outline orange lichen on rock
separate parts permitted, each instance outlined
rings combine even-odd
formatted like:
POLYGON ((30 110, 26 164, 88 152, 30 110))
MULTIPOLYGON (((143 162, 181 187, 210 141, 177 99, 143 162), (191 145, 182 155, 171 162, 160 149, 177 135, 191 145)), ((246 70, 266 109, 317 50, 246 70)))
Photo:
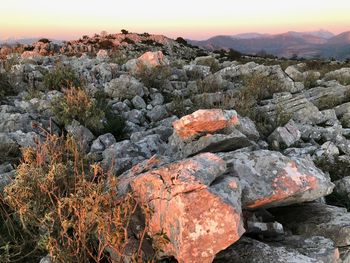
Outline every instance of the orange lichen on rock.
POLYGON ((162 250, 165 254, 174 256, 180 263, 189 262, 199 262, 203 263, 208 262, 212 262, 216 254, 238 240, 244 231, 241 218, 240 207, 236 209, 223 201, 221 198, 209 191, 207 186, 195 177, 194 174, 200 171, 208 171, 213 174, 212 181, 225 170, 225 162, 220 158, 213 154, 208 153, 200 155, 200 159, 193 158, 170 164, 149 172, 142 174, 131 183, 131 187, 139 202, 148 205, 153 212, 147 223, 148 227, 148 234, 152 237, 157 237, 161 233, 170 241, 166 242, 157 242, 157 238, 154 238, 155 245, 162 250))
POLYGON ((238 124, 238 119, 237 114, 225 114, 224 110, 218 109, 211 109, 209 110, 199 110, 189 115, 187 115, 178 120, 176 120, 173 124, 175 131, 179 137, 183 140, 187 140, 195 137, 200 134, 213 133, 228 127, 238 124))
POLYGON ((316 177, 311 174, 301 174, 298 169, 294 161, 290 161, 282 172, 274 179, 273 184, 274 189, 271 195, 256 201, 251 204, 246 205, 249 208, 256 208, 272 203, 284 200, 289 197, 293 196, 297 194, 316 189, 318 185, 316 177))

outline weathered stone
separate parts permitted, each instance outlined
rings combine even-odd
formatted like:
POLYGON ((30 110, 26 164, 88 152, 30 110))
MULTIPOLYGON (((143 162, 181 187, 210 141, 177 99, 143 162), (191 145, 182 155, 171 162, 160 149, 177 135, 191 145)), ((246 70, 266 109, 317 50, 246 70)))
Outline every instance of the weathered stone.
POLYGON ((199 110, 189 115, 185 116, 178 120, 173 123, 174 129, 174 133, 178 136, 184 141, 191 140, 201 135, 211 134, 229 127, 234 126, 238 123, 238 119, 236 111, 225 111, 218 109, 213 109, 211 110, 199 110))
POLYGON ((121 75, 119 78, 113 79, 108 83, 105 84, 105 89, 104 87, 105 92, 111 96, 111 97, 123 100, 124 99, 131 99, 137 95, 141 97, 143 97, 145 93, 144 90, 143 84, 141 83, 133 77, 126 75, 121 75))
POLYGON ((235 152, 218 154, 228 163, 228 173, 233 176, 238 177, 243 188, 242 205, 245 208, 252 208, 280 206, 315 200, 331 193, 334 186, 331 182, 329 176, 325 174, 319 169, 315 167, 312 161, 306 159, 290 158, 284 156, 278 152, 263 150, 249 152, 235 152))
POLYGON ((203 152, 211 152, 215 153, 218 152, 222 152, 233 151, 242 148, 254 145, 246 136, 237 130, 232 129, 230 134, 227 135, 223 134, 208 134, 201 137, 197 140, 182 144, 181 142, 171 141, 171 143, 174 147, 175 151, 181 158, 185 158, 203 152))
POLYGON ((77 142, 83 151, 87 152, 90 150, 90 146, 95 137, 90 130, 80 124, 78 121, 74 120, 73 121, 70 125, 68 125, 66 126, 66 130, 70 133, 77 142))
POLYGON ((325 237, 331 239, 337 247, 348 246, 350 245, 350 214, 343 208, 337 207, 315 202, 316 203, 308 203, 287 207, 276 208, 271 210, 271 213, 275 216, 277 221, 281 222, 284 226, 292 230, 293 234, 297 234, 311 237, 316 235, 325 237))
POLYGON ((284 148, 289 147, 296 143, 296 142, 300 140, 301 136, 301 134, 298 128, 295 124, 293 120, 291 120, 283 127, 279 127, 268 137, 268 141, 272 144, 273 148, 277 150, 284 148))
POLYGON ((284 247, 288 250, 295 250, 302 254, 307 256, 318 260, 324 263, 339 263, 339 250, 335 246, 333 241, 329 239, 325 238, 321 236, 315 236, 308 238, 301 236, 292 235, 294 236, 289 236, 285 237, 285 239, 278 242, 272 244, 277 247, 284 247))
POLYGON ((133 106, 137 109, 145 109, 147 105, 146 104, 145 102, 140 96, 136 95, 132 100, 132 102, 133 106))
MULTIPOLYGON (((131 182, 131 187, 139 202, 150 207, 153 212, 148 223, 148 232, 151 237, 163 232, 168 238, 169 242, 156 242, 157 247, 161 248, 166 255, 174 256, 180 262, 212 262, 215 254, 237 241, 244 232, 240 212, 240 207, 233 207, 225 202, 218 196, 212 193, 208 188, 209 184, 224 172, 226 168, 225 162, 214 154, 205 153, 198 156, 162 167, 142 174, 131 182)), ((239 197, 238 185, 233 183, 231 191, 236 191, 239 197)))
POLYGON ((243 237, 236 243, 224 251, 218 254, 213 263, 276 263, 325 263, 321 261, 307 256, 300 253, 296 250, 288 250, 283 247, 277 247, 271 246, 267 244, 247 237, 243 237))
POLYGON ((167 116, 168 118, 168 113, 165 106, 163 105, 156 105, 152 110, 147 112, 147 115, 149 119, 153 122, 156 122, 166 118, 167 116))
POLYGON ((95 140, 94 140, 91 146, 91 150, 89 150, 93 153, 97 152, 101 152, 103 151, 115 143, 116 143, 116 139, 115 138, 112 134, 108 133, 106 134, 101 135, 95 140))

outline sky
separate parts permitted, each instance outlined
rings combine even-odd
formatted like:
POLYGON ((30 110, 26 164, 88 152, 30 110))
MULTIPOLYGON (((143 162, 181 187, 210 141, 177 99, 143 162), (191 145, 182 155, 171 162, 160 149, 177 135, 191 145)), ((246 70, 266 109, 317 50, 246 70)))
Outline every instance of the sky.
POLYGON ((126 29, 132 32, 162 34, 174 38, 180 36, 192 39, 205 39, 215 35, 230 35, 248 32, 271 33, 282 33, 288 31, 308 31, 325 29, 335 33, 339 33, 350 30, 350 0, 295 0, 291 1, 275 0, 177 0, 170 1, 164 0, 63 0, 56 1, 44 0, 0 0, 0 38, 15 37, 45 37, 65 40, 78 38, 86 34, 91 35, 105 30, 110 33, 118 33, 122 29, 126 29))

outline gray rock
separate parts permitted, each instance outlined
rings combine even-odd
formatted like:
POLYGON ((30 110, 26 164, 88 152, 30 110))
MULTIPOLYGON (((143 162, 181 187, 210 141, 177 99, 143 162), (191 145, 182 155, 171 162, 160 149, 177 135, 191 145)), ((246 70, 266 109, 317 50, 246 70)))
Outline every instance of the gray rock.
POLYGON ((19 157, 20 155, 20 150, 19 146, 14 139, 13 139, 6 133, 0 133, 0 164, 7 161, 10 161, 19 157))
POLYGON ((11 164, 7 163, 8 164, 4 164, 0 165, 0 193, 1 195, 3 191, 6 186, 10 184, 15 176, 16 172, 14 168, 11 164))
POLYGON ((90 146, 95 137, 90 130, 80 124, 78 121, 74 120, 73 121, 70 125, 66 125, 66 129, 69 134, 71 134, 83 151, 88 152, 90 148, 90 146))
POLYGON ((298 236, 294 235, 295 236, 289 236, 285 237, 285 239, 275 243, 270 244, 277 247, 283 247, 289 250, 295 250, 304 255, 318 260, 324 263, 339 263, 339 253, 338 248, 336 248, 333 241, 324 237, 320 236, 315 236, 307 238, 302 236, 298 236))
POLYGON ((350 176, 346 176, 339 180, 335 181, 334 182, 335 185, 334 192, 335 193, 339 195, 343 196, 349 200, 350 196, 350 176))
POLYGON ((329 176, 323 173, 320 169, 316 168, 312 161, 307 159, 291 158, 286 157, 278 152, 263 150, 249 152, 238 152, 222 153, 218 155, 228 163, 228 172, 231 176, 238 177, 243 190, 242 199, 242 206, 245 208, 271 207, 280 206, 315 200, 331 193, 334 187, 330 180, 329 176))
POLYGON ((350 215, 345 208, 337 207, 315 202, 316 203, 306 203, 294 206, 277 208, 270 210, 275 217, 277 221, 281 222, 284 226, 292 230, 294 234, 305 235, 303 236, 311 237, 316 235, 325 237, 331 239, 337 247, 350 246, 350 215))
POLYGON ((235 128, 246 136, 247 136, 247 138, 251 140, 256 141, 260 138, 260 135, 257 129, 255 124, 252 120, 247 117, 239 117, 239 121, 238 125, 235 126, 235 128))
POLYGON ((283 148, 286 148, 291 146, 300 140, 301 136, 301 133, 293 120, 291 120, 283 127, 278 127, 268 138, 268 140, 272 145, 275 150, 279 150, 283 148))
POLYGON ((168 113, 165 106, 163 105, 156 105, 152 110, 147 112, 147 116, 152 122, 156 122, 166 118, 167 116, 168 118, 168 113))
POLYGON ((92 143, 90 152, 94 153, 97 152, 101 152, 103 151, 115 143, 116 143, 116 139, 115 138, 112 134, 108 133, 107 134, 101 135, 95 140, 92 143))
POLYGON ((277 247, 271 246, 267 244, 247 237, 243 237, 237 242, 231 246, 227 249, 219 253, 216 257, 213 262, 216 263, 282 263, 322 263, 324 262, 307 256, 300 253, 296 250, 287 249, 283 247, 277 247))
POLYGON ((212 153, 221 152, 232 151, 254 145, 247 137, 236 129, 232 129, 230 134, 215 134, 211 135, 203 136, 193 141, 184 142, 174 134, 170 140, 170 145, 173 147, 172 152, 179 158, 184 158, 195 155, 199 153, 206 152, 214 152, 212 153))
POLYGON ((136 95, 132 100, 132 102, 133 106, 137 109, 145 109, 147 105, 146 104, 145 102, 140 96, 136 95))
POLYGON ((295 122, 305 123, 316 124, 321 122, 323 116, 315 105, 305 98, 304 94, 298 94, 294 95, 287 93, 280 93, 278 97, 275 93, 273 99, 261 102, 262 106, 258 106, 257 110, 263 114, 270 122, 275 123, 279 119, 292 118, 295 122))
POLYGON ((112 80, 108 83, 107 82, 104 89, 107 94, 109 94, 111 97, 116 98, 121 100, 126 99, 131 99, 137 95, 141 97, 143 97, 145 93, 144 90, 143 84, 133 77, 128 75, 121 75, 120 77, 112 80))
POLYGON ((150 96, 152 100, 151 103, 152 106, 162 105, 164 102, 164 98, 162 94, 160 93, 153 93, 155 94, 151 94, 150 96))

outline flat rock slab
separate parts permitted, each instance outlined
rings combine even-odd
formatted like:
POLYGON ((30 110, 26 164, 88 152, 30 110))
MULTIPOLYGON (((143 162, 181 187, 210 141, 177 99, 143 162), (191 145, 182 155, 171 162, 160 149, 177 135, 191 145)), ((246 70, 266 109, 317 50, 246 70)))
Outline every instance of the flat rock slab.
POLYGON ((209 134, 205 136, 200 137, 198 140, 189 142, 185 144, 181 147, 179 147, 181 157, 184 158, 195 155, 199 153, 206 152, 213 152, 211 153, 222 152, 232 151, 246 147, 254 145, 246 136, 237 130, 233 129, 229 135, 222 134, 212 134, 214 135, 209 134))
POLYGON ((315 200, 331 193, 334 186, 331 182, 329 176, 323 173, 320 169, 316 168, 312 161, 304 159, 294 158, 287 157, 278 152, 263 150, 247 152, 238 151, 218 154, 228 163, 228 172, 231 176, 238 177, 242 188, 242 207, 254 209, 261 207, 270 207, 281 206, 315 200))
POLYGON ((277 247, 252 239, 245 237, 243 237, 236 243, 224 251, 219 254, 214 261, 214 263, 324 263, 323 261, 312 258, 300 253, 296 250, 291 249, 287 249, 283 247, 277 247))
POLYGON ((272 209, 271 212, 275 216, 277 221, 281 222, 284 226, 292 230, 293 234, 298 234, 306 236, 322 236, 331 239, 337 247, 350 246, 350 213, 347 212, 345 208, 336 207, 320 203, 306 203, 299 205, 272 209))
POLYGON ((216 254, 238 240, 244 231, 239 200, 240 196, 240 190, 236 181, 232 180, 221 187, 209 189, 209 185, 226 171, 226 163, 215 154, 205 153, 182 161, 166 165, 139 175, 131 183, 131 188, 139 202, 150 207, 152 213, 147 223, 149 236, 154 237, 155 245, 161 249, 166 255, 173 256, 180 262, 212 262, 216 254), (215 193, 220 192, 224 196, 224 187, 230 187, 229 193, 230 197, 226 200, 215 193), (168 242, 157 241, 160 233, 165 236, 168 242), (236 201, 236 207, 232 206, 236 201))

